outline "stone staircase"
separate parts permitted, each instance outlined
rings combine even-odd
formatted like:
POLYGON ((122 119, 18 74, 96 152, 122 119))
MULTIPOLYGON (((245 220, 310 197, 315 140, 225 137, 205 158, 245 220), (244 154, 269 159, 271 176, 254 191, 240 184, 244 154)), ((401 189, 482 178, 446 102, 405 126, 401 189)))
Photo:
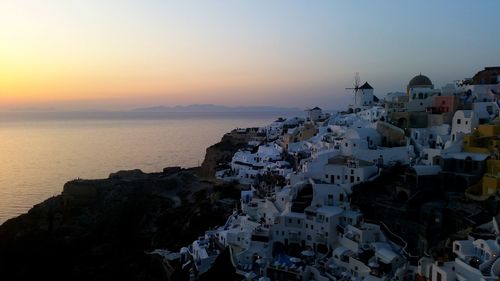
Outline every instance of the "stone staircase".
POLYGON ((481 269, 482 274, 485 276, 491 276, 491 269, 493 265, 500 257, 500 255, 497 255, 495 258, 491 259, 483 269, 481 269))

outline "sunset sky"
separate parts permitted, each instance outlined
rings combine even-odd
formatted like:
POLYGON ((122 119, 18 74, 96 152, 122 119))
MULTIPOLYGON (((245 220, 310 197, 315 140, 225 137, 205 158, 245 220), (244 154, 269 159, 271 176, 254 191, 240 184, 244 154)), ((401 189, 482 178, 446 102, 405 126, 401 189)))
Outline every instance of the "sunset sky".
POLYGON ((178 1, 72 0, 0 1, 0 110, 31 108, 72 110, 85 109, 105 109, 116 110, 147 106, 210 103, 228 105, 265 105, 307 107, 318 105, 337 110, 352 101, 352 96, 344 88, 352 85, 354 73, 359 71, 362 81, 368 80, 379 97, 390 91, 402 91, 409 79, 420 72, 430 77, 436 86, 472 75, 485 66, 500 65, 500 0, 470 1, 372 1, 318 1, 268 0, 228 1, 220 0, 178 1))

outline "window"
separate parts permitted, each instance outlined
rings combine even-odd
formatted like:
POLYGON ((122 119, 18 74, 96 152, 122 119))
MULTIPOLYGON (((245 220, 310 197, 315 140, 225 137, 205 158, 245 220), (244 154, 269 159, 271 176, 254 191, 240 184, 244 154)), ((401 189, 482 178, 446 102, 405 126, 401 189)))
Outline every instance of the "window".
POLYGON ((465 121, 465 125, 468 125, 468 121, 465 121))
POLYGON ((292 219, 290 217, 289 219, 289 223, 292 223, 292 219))
POLYGON ((358 175, 357 179, 358 183, 360 181, 360 177, 358 175))
POLYGON ((345 146, 346 147, 348 147, 348 143, 346 141, 345 146))
POLYGON ((457 119, 457 123, 456 121, 457 124, 461 124, 461 119, 457 119))
POLYGON ((491 106, 487 106, 486 109, 489 114, 492 114, 493 112, 493 107, 491 106))

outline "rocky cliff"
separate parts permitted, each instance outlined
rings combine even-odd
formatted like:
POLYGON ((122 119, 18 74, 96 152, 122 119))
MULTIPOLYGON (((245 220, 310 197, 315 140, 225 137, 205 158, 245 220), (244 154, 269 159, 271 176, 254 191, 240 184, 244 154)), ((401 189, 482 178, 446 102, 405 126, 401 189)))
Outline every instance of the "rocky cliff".
POLYGON ((0 280, 32 280, 36 279, 61 280, 168 280, 168 276, 159 258, 145 253, 156 248, 175 250, 190 243, 206 230, 224 223, 236 204, 239 192, 236 186, 215 184, 198 178, 196 169, 169 168, 160 173, 144 173, 139 170, 123 171, 112 174, 107 179, 95 180, 77 180, 66 183, 62 194, 33 207, 28 213, 8 221, 0 227, 0 280))
POLYGON ((224 135, 221 141, 207 148, 205 157, 199 171, 200 176, 204 178, 214 178, 215 172, 222 169, 229 168, 228 164, 230 163, 233 156, 238 150, 245 147, 250 140, 260 137, 257 132, 257 128, 247 128, 249 129, 238 130, 234 130, 224 135))

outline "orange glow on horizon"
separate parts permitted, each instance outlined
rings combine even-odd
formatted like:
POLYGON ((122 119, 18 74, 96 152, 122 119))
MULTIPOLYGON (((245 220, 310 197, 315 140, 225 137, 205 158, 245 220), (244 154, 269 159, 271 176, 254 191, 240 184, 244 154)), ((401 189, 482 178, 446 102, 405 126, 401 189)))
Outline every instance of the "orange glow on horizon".
POLYGON ((235 101, 234 93, 251 92, 256 96, 271 89, 279 91, 312 85, 317 81, 329 79, 331 72, 327 70, 324 61, 308 49, 296 49, 292 44, 282 47, 258 38, 251 45, 243 34, 238 34, 236 38, 226 37, 225 33, 217 34, 207 29, 207 35, 198 27, 184 23, 184 30, 176 27, 177 22, 163 22, 154 29, 148 26, 148 16, 136 23, 122 14, 113 14, 114 20, 110 20, 92 5, 60 2, 51 6, 40 3, 21 4, 9 3, 0 3, 0 57, 0 108, 29 106, 42 103, 93 100, 137 100, 142 97, 154 97, 151 101, 171 105, 190 103, 206 102, 209 94, 211 103, 223 103, 227 100, 235 101), (86 9, 98 14, 83 14, 86 9), (99 22, 92 21, 94 16, 99 18, 99 22))

